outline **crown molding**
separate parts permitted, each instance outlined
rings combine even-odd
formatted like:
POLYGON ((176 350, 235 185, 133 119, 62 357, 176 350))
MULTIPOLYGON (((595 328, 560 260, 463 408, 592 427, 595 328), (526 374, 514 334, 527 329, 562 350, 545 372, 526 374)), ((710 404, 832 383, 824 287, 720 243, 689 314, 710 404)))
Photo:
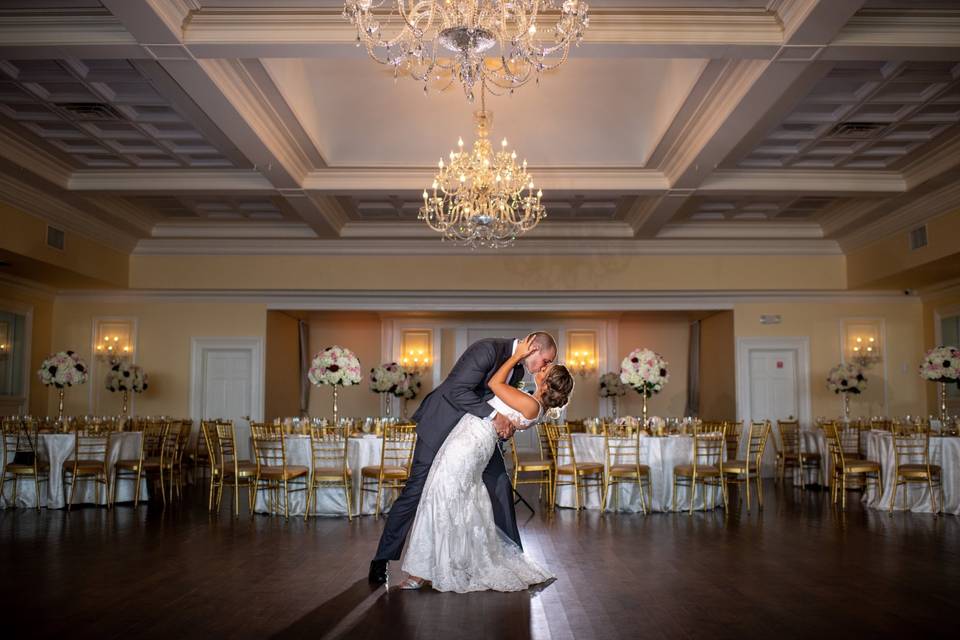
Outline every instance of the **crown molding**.
POLYGON ((921 195, 896 211, 882 218, 872 225, 868 225, 838 240, 840 245, 846 254, 949 212, 960 208, 960 180, 931 192, 921 195))
POLYGON ((83 46, 114 47, 121 46, 141 48, 135 37, 125 28, 121 21, 105 10, 90 10, 64 11, 36 13, 6 12, 0 13, 0 41, 2 48, 11 47, 68 47, 83 46))
POLYGON ((960 278, 942 282, 922 288, 918 292, 924 302, 934 302, 944 297, 953 297, 960 296, 960 278))
POLYGON ((189 221, 161 222, 154 225, 151 234, 151 238, 208 239, 226 240, 244 238, 266 240, 289 239, 306 239, 317 238, 317 234, 307 224, 292 222, 287 223, 229 222, 211 222, 204 220, 189 221))
POLYGON ((843 196, 900 194, 907 190, 906 182, 900 173, 885 171, 829 170, 803 170, 786 169, 782 170, 720 170, 706 177, 698 190, 698 194, 720 194, 744 192, 793 193, 806 196, 823 195, 843 196))
MULTIPOLYGON (((721 222, 705 222, 674 224, 667 225, 656 235, 657 239, 741 239, 748 240, 785 239, 805 241, 822 239, 824 235, 821 225, 815 222, 804 223, 771 220, 759 223, 729 221, 721 222)), ((841 253, 837 245, 835 253, 841 253)))
POLYGON ((0 199, 28 214, 41 219, 99 244, 127 253, 135 248, 137 240, 134 236, 121 231, 89 214, 65 203, 55 196, 31 187, 0 173, 0 199))
POLYGON ((802 240, 766 239, 762 242, 752 239, 663 239, 649 240, 606 238, 562 238, 546 239, 522 238, 512 247, 494 252, 474 251, 434 237, 428 239, 362 238, 320 239, 290 238, 238 237, 224 239, 202 238, 175 238, 156 237, 140 240, 132 253, 139 256, 232 255, 446 255, 454 256, 475 255, 571 255, 586 256, 609 255, 619 256, 640 255, 786 255, 809 256, 842 255, 838 245, 834 240, 816 239, 802 240))
POLYGON ((960 132, 954 131, 954 135, 919 158, 903 170, 903 175, 908 191, 960 165, 960 132))
POLYGON ((75 171, 71 174, 67 183, 67 188, 72 191, 100 191, 153 193, 182 192, 258 192, 266 194, 274 193, 275 188, 269 180, 256 170, 229 170, 221 171, 172 169, 174 170, 85 170, 75 171))
POLYGON ((20 136, 0 125, 0 146, 6 159, 36 175, 61 188, 67 188, 73 168, 58 158, 27 142, 20 136))
POLYGON ((56 296, 57 290, 42 283, 29 279, 0 272, 0 285, 12 288, 41 298, 47 300, 53 300, 56 296))
POLYGON ((848 21, 829 45, 833 47, 889 47, 893 49, 908 47, 920 47, 953 50, 960 48, 960 10, 924 10, 894 9, 892 10, 863 10, 848 21))
POLYGON ((154 302, 169 303, 211 302, 265 304, 267 309, 300 310, 371 311, 385 312, 398 311, 450 312, 457 311, 501 311, 507 307, 515 311, 543 312, 548 311, 599 311, 614 312, 656 310, 672 311, 687 310, 731 310, 736 304, 757 303, 859 303, 921 304, 918 296, 905 296, 899 291, 836 291, 758 292, 734 290, 667 292, 645 291, 486 291, 482 292, 373 290, 358 291, 250 290, 64 290, 57 293, 58 299, 110 303, 154 302))
MULTIPOLYGON (((551 221, 548 214, 547 220, 525 234, 523 241, 553 239, 559 240, 568 239, 576 239, 588 241, 602 239, 631 239, 634 234, 631 226, 623 221, 551 221)), ((391 238, 399 240, 420 239, 436 241, 440 235, 421 222, 410 220, 395 222, 364 222, 352 221, 345 224, 340 233, 341 237, 347 239, 378 239, 391 238)))

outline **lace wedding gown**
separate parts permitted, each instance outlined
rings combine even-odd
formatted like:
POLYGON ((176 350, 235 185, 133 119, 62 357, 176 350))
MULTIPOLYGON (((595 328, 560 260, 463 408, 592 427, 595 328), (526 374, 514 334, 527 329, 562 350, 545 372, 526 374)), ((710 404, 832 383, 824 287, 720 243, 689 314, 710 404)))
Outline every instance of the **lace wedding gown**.
MULTIPOLYGON (((481 590, 520 591, 555 577, 523 553, 519 547, 496 528, 490 498, 481 475, 497 446, 498 436, 490 421, 466 413, 447 437, 434 460, 425 483, 411 532, 402 570, 431 582, 434 589, 461 593, 481 590)), ((524 427, 537 423, 540 417, 530 421, 495 397, 489 403, 499 412, 524 427)))

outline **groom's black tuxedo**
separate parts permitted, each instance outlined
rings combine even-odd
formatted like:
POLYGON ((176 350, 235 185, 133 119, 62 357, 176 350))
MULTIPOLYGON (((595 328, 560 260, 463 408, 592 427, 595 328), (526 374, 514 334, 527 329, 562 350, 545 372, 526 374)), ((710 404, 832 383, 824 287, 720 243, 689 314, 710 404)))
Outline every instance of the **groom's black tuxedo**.
MULTIPOLYGON (((487 417, 495 410, 488 402, 494 395, 487 386, 487 382, 512 354, 513 339, 482 339, 472 344, 458 360, 443 383, 426 396, 413 416, 417 426, 417 440, 410 476, 401 494, 390 509, 387 521, 374 560, 399 560, 406 537, 415 516, 421 493, 434 458, 448 435, 467 412, 481 418, 487 417)), ((512 489, 501 452, 496 450, 483 473, 483 479, 490 495, 496 526, 517 544, 521 544, 516 522, 512 489)), ((516 384, 523 376, 523 368, 519 364, 511 375, 510 384, 516 384)))

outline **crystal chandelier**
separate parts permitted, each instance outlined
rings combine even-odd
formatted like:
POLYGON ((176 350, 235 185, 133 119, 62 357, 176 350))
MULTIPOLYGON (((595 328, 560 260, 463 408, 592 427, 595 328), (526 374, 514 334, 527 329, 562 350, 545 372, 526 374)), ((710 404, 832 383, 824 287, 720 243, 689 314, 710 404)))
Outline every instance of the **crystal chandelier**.
POLYGON ((489 136, 492 114, 486 111, 483 91, 481 97, 482 109, 475 113, 477 137, 470 152, 465 150, 462 138, 458 141, 458 150, 449 152, 449 165, 442 159, 438 162, 439 170, 432 184, 432 195, 424 189, 423 202, 418 218, 425 221, 430 228, 443 234, 444 238, 472 248, 498 248, 510 246, 516 238, 536 226, 547 214, 541 202, 542 191, 535 189, 533 180, 527 172, 526 159, 518 166, 516 152, 507 150, 507 139, 502 139, 500 151, 494 152, 489 136))
POLYGON ((424 92, 431 81, 445 83, 444 88, 456 80, 460 81, 469 100, 473 101, 475 83, 479 82, 495 93, 509 92, 534 78, 539 79, 540 72, 558 67, 567 59, 571 44, 579 43, 589 22, 587 3, 580 0, 345 0, 343 15, 357 27, 357 45, 363 44, 370 56, 379 63, 393 67, 395 77, 404 72, 424 83, 424 92), (390 12, 375 12, 387 4, 391 5, 390 12))

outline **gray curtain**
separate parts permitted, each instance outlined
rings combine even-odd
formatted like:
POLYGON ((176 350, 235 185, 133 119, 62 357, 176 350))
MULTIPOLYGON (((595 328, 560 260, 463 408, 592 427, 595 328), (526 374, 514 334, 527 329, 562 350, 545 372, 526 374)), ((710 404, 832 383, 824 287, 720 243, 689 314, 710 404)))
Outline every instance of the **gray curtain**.
POLYGON ((304 321, 299 319, 298 326, 300 365, 300 412, 301 416, 305 416, 309 415, 309 398, 310 384, 307 375, 310 363, 308 324, 304 321))
POLYGON ((700 385, 700 321, 698 320, 690 324, 688 359, 687 394, 686 407, 684 413, 685 416, 697 417, 699 413, 700 385))

